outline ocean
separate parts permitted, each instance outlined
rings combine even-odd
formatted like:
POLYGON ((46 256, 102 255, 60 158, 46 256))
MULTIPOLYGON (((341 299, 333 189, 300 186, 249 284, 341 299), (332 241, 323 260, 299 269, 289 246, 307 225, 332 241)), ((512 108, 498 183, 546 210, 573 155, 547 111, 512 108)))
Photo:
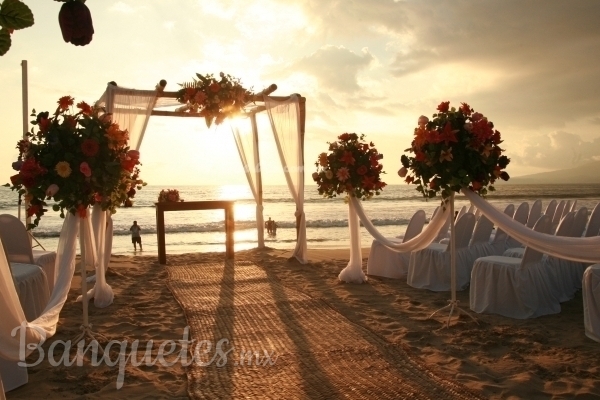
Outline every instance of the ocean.
MULTIPOLYGON (((225 252, 224 210, 165 212, 167 254, 177 254, 195 252, 225 252)), ((326 199, 319 195, 314 184, 310 181, 305 187, 305 207, 308 248, 349 248, 348 222, 348 207, 343 198, 326 199)), ((439 199, 424 200, 413 185, 392 185, 385 187, 381 195, 362 203, 367 214, 383 235, 391 237, 403 234, 410 219, 416 210, 423 209, 428 217, 440 203, 439 199)), ((113 216, 114 231, 113 254, 134 254, 129 229, 135 219, 142 228, 143 255, 157 254, 156 217, 154 204, 160 191, 168 187, 150 185, 137 192, 133 208, 119 208, 113 216)), ((256 206, 249 188, 243 185, 226 185, 222 186, 184 186, 176 187, 185 201, 218 200, 235 200, 235 251, 257 247, 257 234, 255 218, 256 206)), ((499 184, 496 191, 487 197, 488 201, 501 210, 510 203, 532 202, 542 198, 543 210, 551 199, 578 200, 577 207, 588 207, 589 213, 600 200, 600 184, 580 185, 543 185, 499 184)), ((265 231, 265 246, 279 249, 294 249, 296 236, 295 223, 295 205, 286 186, 264 186, 263 203, 265 221, 270 217, 278 223, 277 236, 268 236, 265 231)), ((43 247, 49 250, 56 250, 63 219, 50 209, 41 220, 40 226, 34 229, 33 234, 43 247)), ((16 193, 5 187, 0 187, 0 214, 18 215, 18 198, 16 193)), ((361 227, 361 246, 369 247, 373 239, 365 229, 361 227)), ((460 194, 456 199, 456 210, 469 203, 460 194)), ((20 213, 24 219, 24 209, 20 213)))

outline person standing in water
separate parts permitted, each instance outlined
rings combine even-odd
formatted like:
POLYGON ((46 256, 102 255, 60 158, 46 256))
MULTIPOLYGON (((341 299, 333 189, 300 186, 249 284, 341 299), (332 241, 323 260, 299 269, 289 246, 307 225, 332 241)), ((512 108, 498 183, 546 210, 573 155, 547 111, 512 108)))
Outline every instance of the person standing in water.
POLYGON ((137 244, 139 244, 140 250, 140 251, 144 250, 142 248, 142 244, 140 232, 141 232, 141 228, 138 224, 137 226, 137 221, 133 221, 133 225, 130 228, 131 233, 132 237, 132 242, 134 246, 134 251, 138 250, 137 249, 137 244))

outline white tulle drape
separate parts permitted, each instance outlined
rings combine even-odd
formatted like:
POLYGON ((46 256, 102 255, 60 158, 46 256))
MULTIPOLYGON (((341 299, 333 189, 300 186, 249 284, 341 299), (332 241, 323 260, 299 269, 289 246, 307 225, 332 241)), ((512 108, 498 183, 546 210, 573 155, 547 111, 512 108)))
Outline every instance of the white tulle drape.
POLYGON ((139 150, 148 122, 156 101, 157 91, 128 89, 109 84, 106 90, 98 102, 105 104, 106 112, 112 114, 112 121, 119 124, 120 129, 127 129, 129 133, 129 144, 132 149, 139 150))
POLYGON ((265 96, 264 100, 282 165, 290 192, 296 204, 296 211, 295 216, 300 218, 299 222, 297 242, 292 256, 302 263, 307 263, 306 221, 304 210, 304 172, 303 139, 301 128, 299 100, 299 96, 293 95, 287 100, 281 101, 265 96))
POLYGON ((560 258, 587 263, 596 263, 600 262, 600 236, 590 237, 570 237, 558 236, 536 232, 530 229, 498 210, 476 194, 467 189, 462 191, 466 198, 474 205, 481 210, 484 215, 510 236, 514 238, 524 245, 532 248, 546 254, 560 258))
POLYGON ((360 235, 360 223, 356 208, 356 202, 360 206, 359 201, 349 201, 349 207, 348 222, 350 237, 350 259, 348 265, 342 270, 338 276, 339 280, 349 283, 362 283, 368 280, 362 269, 362 253, 360 235))
POLYGON ((258 236, 258 248, 264 248, 264 223, 263 210, 262 183, 258 147, 258 138, 255 120, 251 117, 240 118, 230 122, 233 134, 241 161, 243 165, 248 182, 256 203, 256 217, 258 236))
MULTIPOLYGON (((367 231, 377 240, 384 245, 392 250, 400 252, 409 252, 424 249, 435 240, 441 228, 443 227, 450 215, 449 205, 444 209, 440 207, 440 211, 435 214, 419 235, 403 243, 395 242, 383 236, 372 223, 365 212, 360 201, 354 197, 350 197, 350 202, 354 211, 367 231)), ((351 248, 351 253, 356 250, 351 248)), ((354 243, 351 239, 351 245, 354 243)))
POLYGON ((62 228, 57 249, 56 268, 57 273, 55 285, 47 306, 38 318, 30 322, 26 321, 13 281, 8 262, 3 247, 0 252, 0 315, 2 315, 2 324, 0 324, 0 357, 11 360, 23 360, 31 350, 24 347, 28 343, 36 344, 54 335, 58 322, 60 313, 67 298, 74 272, 77 244, 77 237, 82 223, 82 234, 79 239, 81 248, 85 248, 85 259, 81 261, 88 266, 93 266, 97 273, 96 283, 93 289, 88 292, 88 296, 94 296, 94 304, 98 307, 105 307, 111 304, 113 300, 112 288, 104 281, 105 253, 106 244, 102 238, 105 234, 107 225, 106 214, 98 206, 91 215, 88 208, 86 219, 67 213, 62 228), (95 234, 92 228, 91 219, 98 219, 99 232, 95 234), (26 326, 24 332, 14 330, 22 325, 26 326), (94 238, 101 238, 97 242, 94 238))

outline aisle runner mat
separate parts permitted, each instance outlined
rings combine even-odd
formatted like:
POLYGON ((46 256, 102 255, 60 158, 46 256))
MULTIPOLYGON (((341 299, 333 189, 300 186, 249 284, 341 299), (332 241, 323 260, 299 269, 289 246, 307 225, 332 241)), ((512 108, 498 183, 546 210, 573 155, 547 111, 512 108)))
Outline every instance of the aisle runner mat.
POLYGON ((460 384, 440 377, 431 372, 416 358, 412 358, 397 344, 389 343, 374 333, 348 320, 323 301, 314 299, 300 292, 283 286, 266 270, 250 262, 231 262, 167 266, 170 289, 184 310, 190 329, 193 349, 201 341, 205 341, 198 349, 197 360, 204 364, 192 363, 187 369, 189 396, 194 399, 405 399, 476 399, 481 398, 460 384), (221 350, 217 351, 217 343, 223 338, 229 342, 221 342, 221 350))

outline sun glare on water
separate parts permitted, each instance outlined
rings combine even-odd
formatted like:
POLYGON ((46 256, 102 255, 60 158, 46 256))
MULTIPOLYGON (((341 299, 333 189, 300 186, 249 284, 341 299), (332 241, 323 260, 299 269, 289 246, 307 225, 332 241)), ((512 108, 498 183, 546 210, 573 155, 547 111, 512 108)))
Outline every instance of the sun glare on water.
POLYGON ((232 200, 249 199, 254 198, 250 189, 247 185, 222 185, 218 190, 217 195, 219 200, 232 200))

